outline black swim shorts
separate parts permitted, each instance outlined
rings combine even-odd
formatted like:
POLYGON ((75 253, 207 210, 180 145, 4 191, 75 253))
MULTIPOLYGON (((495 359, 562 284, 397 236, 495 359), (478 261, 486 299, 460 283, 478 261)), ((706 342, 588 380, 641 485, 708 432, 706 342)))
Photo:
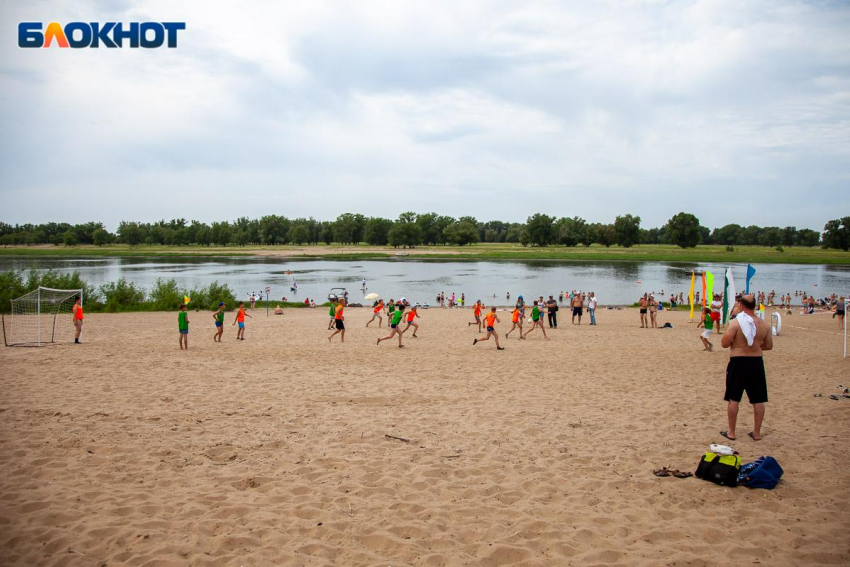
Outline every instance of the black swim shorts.
POLYGON ((344 330, 344 324, 343 320, 339 319, 335 319, 335 323, 336 329, 340 330, 344 330))
POLYGON ((647 313, 647 309, 643 308, 644 309, 640 309, 640 313, 642 314, 646 314, 647 313))
POLYGON ((745 391, 751 404, 768 402, 768 397, 763 357, 730 357, 727 367, 726 376, 726 388, 723 400, 740 402, 745 391))
POLYGON ((574 316, 581 316, 582 312, 582 308, 580 307, 573 307, 572 314, 574 316))

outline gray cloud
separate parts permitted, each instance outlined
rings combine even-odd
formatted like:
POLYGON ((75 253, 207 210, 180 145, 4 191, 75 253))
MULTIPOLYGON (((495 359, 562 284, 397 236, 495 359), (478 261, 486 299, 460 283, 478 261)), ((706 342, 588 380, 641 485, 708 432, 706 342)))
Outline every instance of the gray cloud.
POLYGON ((693 212, 709 227, 731 222, 821 228, 825 220, 850 211, 847 183, 850 173, 850 9, 843 3, 771 2, 636 2, 428 3, 398 2, 235 4, 155 1, 140 9, 127 2, 4 4, 0 46, 1 123, 5 134, 0 153, 2 220, 16 222, 101 219, 114 227, 120 219, 151 220, 179 215, 208 220, 275 213, 328 219, 345 210, 391 217, 407 209, 519 221, 537 211, 604 221, 626 212, 641 215, 646 226, 659 226, 681 209, 693 212), (187 21, 177 50, 18 50, 15 24, 23 20, 100 21, 187 21))

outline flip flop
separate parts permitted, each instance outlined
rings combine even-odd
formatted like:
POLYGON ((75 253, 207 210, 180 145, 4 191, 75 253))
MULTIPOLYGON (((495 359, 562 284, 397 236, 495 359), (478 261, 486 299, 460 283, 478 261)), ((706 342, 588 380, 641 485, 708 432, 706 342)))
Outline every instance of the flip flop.
POLYGON ((729 436, 728 433, 728 431, 722 431, 721 430, 720 435, 729 440, 734 441, 738 439, 735 436, 734 438, 729 436))
POLYGON ((823 397, 823 394, 821 393, 817 393, 819 394, 814 394, 813 397, 820 398, 818 397, 823 397))
POLYGON ((755 441, 757 442, 761 440, 762 439, 756 439, 753 432, 749 432, 748 435, 750 437, 755 441))
POLYGON ((693 473, 689 472, 685 472, 676 470, 672 472, 673 476, 677 478, 688 478, 693 476, 693 473))
POLYGON ((829 399, 835 400, 839 400, 841 399, 838 395, 832 394, 830 396, 829 394, 829 399))
POLYGON ((667 477, 671 475, 671 471, 666 467, 662 467, 664 468, 653 470, 653 474, 658 477, 667 477))

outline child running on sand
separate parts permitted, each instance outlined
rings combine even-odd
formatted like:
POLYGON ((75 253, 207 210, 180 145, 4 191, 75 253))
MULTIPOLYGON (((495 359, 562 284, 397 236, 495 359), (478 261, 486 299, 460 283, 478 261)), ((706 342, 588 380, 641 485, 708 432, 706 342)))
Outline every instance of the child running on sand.
POLYGON ((548 340, 548 336, 546 335, 545 328, 543 327, 540 309, 538 305, 538 300, 535 300, 533 304, 532 313, 532 328, 527 332, 521 338, 525 339, 532 332, 538 327, 543 333, 545 339, 548 340))
POLYGON ((414 327, 414 331, 412 335, 413 338, 418 338, 416 333, 419 329, 418 324, 414 320, 415 318, 419 318, 418 310, 418 306, 414 304, 411 308, 410 312, 406 315, 406 319, 407 325, 403 332, 406 332, 411 326, 414 327))
POLYGON ((482 323, 481 320, 481 314, 483 306, 480 300, 477 300, 474 306, 474 312, 475 322, 468 322, 468 327, 476 323, 478 327, 478 332, 481 332, 482 323))
POLYGON ((341 333, 341 343, 344 343, 345 328, 344 325, 344 310, 345 300, 342 298, 338 298, 334 315, 334 321, 336 329, 328 338, 329 343, 334 336, 341 333))
POLYGON ((188 331, 189 321, 185 303, 181 303, 178 315, 179 346, 181 350, 188 350, 188 331))
POLYGON ((518 304, 517 304, 512 312, 512 327, 506 334, 505 338, 507 339, 512 331, 518 328, 519 329, 520 339, 522 339, 522 322, 524 315, 523 311, 518 304))
POLYGON ((379 321, 379 329, 382 325, 382 321, 383 319, 382 315, 384 307, 383 301, 379 299, 378 304, 374 307, 373 312, 373 316, 368 323, 367 321, 366 328, 377 318, 379 321))
POLYGON ((214 335, 214 341, 220 342, 223 334, 223 325, 225 310, 225 303, 220 301, 218 310, 213 313, 213 317, 215 322, 216 329, 216 333, 214 335))
POLYGON ((327 330, 331 330, 335 325, 335 318, 337 302, 337 298, 333 298, 330 303, 331 303, 329 310, 329 321, 327 330))
POLYGON ((245 326, 245 316, 252 317, 245 312, 244 306, 244 302, 239 302, 239 307, 235 318, 233 324, 238 323, 237 340, 244 340, 245 326))
POLYGON ((403 348, 402 339, 403 331, 399 327, 403 317, 404 307, 404 303, 399 303, 396 310, 393 313, 392 319, 389 322, 391 330, 388 336, 376 339, 378 345, 384 340, 390 339, 397 334, 398 338, 399 348, 403 348))
POLYGON ((713 351, 713 346, 709 339, 712 333, 713 325, 713 321, 711 315, 711 308, 707 306, 704 310, 703 319, 698 324, 697 328, 704 327, 704 330, 701 334, 700 339, 704 345, 704 349, 710 352, 713 351))
POLYGON ((496 313, 496 307, 492 307, 490 313, 486 315, 485 320, 487 333, 485 337, 480 339, 478 338, 474 339, 473 346, 475 346, 478 342, 489 340, 491 336, 494 338, 497 350, 506 350, 500 346, 497 332, 495 330, 495 323, 500 321, 496 313))

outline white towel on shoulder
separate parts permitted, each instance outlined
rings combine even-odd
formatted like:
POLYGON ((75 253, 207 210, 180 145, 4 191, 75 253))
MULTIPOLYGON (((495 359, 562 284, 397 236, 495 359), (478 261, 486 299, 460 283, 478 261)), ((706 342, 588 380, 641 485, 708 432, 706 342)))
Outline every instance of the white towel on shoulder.
POLYGON ((753 318, 743 311, 736 316, 740 328, 746 339, 749 346, 753 346, 757 328, 753 318))

